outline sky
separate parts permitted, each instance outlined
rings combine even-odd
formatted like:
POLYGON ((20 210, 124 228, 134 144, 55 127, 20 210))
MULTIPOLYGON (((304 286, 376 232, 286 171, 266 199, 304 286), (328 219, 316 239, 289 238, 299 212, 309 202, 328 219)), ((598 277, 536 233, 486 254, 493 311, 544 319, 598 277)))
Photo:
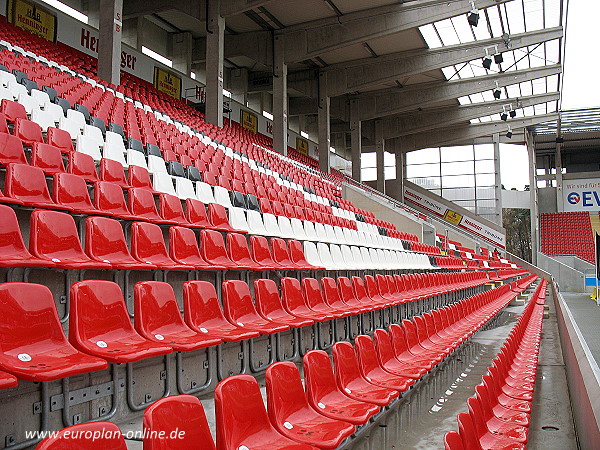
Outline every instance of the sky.
MULTIPOLYGON (((598 86, 600 78, 600 60, 597 47, 600 40, 599 22, 600 16, 600 2, 596 1, 576 0, 569 0, 566 31, 565 50, 565 56, 563 62, 562 110, 595 107, 600 107, 600 90, 598 86)), ((507 189, 515 188, 522 191, 529 182, 528 161, 527 152, 524 146, 504 145, 501 148, 501 181, 507 189)))

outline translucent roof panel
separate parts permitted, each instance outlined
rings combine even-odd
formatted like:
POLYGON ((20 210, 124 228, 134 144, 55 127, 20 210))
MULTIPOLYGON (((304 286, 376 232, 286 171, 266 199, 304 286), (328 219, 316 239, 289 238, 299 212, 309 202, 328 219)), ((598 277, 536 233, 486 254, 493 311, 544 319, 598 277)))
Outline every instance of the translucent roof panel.
MULTIPOLYGON (((468 23, 466 14, 428 24, 419 28, 423 37, 429 48, 437 48, 508 36, 559 26, 562 19, 563 0, 514 0, 479 10, 479 22, 477 27, 471 27, 468 23)), ((508 48, 503 44, 497 46, 503 57, 503 63, 497 64, 493 60, 490 69, 484 69, 482 58, 441 69, 447 80, 458 80, 513 71, 526 71, 530 69, 561 63, 561 55, 560 40, 550 41, 522 48, 508 48)), ((559 91, 560 83, 558 74, 551 76, 509 86, 502 88, 502 101, 508 101, 523 97, 559 91)), ((493 96, 492 89, 483 92, 460 97, 456 101, 461 105, 485 102, 498 102, 493 96)), ((550 103, 527 108, 523 115, 544 114, 556 111, 556 101, 550 103)), ((498 114, 470 120, 474 123, 500 119, 498 114)), ((492 59, 496 48, 488 47, 488 52, 492 59)))

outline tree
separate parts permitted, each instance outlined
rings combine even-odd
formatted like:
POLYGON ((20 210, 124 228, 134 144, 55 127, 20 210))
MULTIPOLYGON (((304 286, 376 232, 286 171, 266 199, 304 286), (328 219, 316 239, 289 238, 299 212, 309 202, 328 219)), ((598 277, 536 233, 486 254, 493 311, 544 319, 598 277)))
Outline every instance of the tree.
POLYGON ((531 234, 530 209, 510 209, 503 209, 503 226, 506 230, 507 251, 531 263, 531 234))

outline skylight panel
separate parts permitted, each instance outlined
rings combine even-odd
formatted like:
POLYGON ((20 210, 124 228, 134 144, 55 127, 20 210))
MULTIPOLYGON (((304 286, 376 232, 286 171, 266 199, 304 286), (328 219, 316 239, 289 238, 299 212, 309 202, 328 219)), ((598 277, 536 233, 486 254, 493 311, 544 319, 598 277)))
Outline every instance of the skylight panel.
POLYGON ((520 83, 521 93, 522 96, 528 96, 532 95, 532 87, 531 82, 522 82, 524 83, 520 83))
POLYGON ((541 104, 535 105, 534 106, 534 110, 535 114, 546 114, 547 112, 547 107, 546 103, 541 104))
POLYGON ((546 79, 544 78, 539 78, 541 79, 536 79, 532 81, 532 87, 533 95, 542 94, 547 92, 546 85, 546 79))
MULTIPOLYGON (((471 42, 474 40, 473 33, 470 28, 472 28, 464 18, 464 16, 460 16, 454 17, 450 19, 460 40, 461 43, 471 42)), ((473 28, 478 28, 477 26, 473 28)))
POLYGON ((484 101, 488 102, 492 102, 496 100, 495 99, 492 92, 488 90, 481 93, 482 97, 483 97, 484 101))
POLYGON ((526 25, 527 31, 539 30, 544 28, 543 23, 543 4, 542 0, 523 0, 525 15, 526 25))
POLYGON ((458 101, 460 105, 466 105, 471 104, 471 100, 470 100, 469 96, 463 96, 458 98, 458 101))
POLYGON ((519 85, 509 85, 511 86, 507 86, 508 97, 511 98, 516 98, 521 96, 519 85))
POLYGON ((557 92, 559 89, 559 76, 557 75, 552 75, 547 77, 547 83, 549 91, 553 92, 557 92))
POLYGON ((442 46, 442 43, 439 38, 432 23, 427 25, 419 27, 419 31, 420 31, 425 41, 429 48, 437 48, 442 46))
POLYGON ((444 46, 460 44, 460 41, 451 20, 449 19, 444 19, 444 20, 436 22, 435 26, 441 38, 442 42, 444 46))
POLYGON ((522 1, 518 0, 514 0, 503 4, 503 9, 505 9, 507 13, 508 19, 508 25, 510 29, 510 34, 519 34, 525 32, 525 28, 523 18, 523 8, 522 1))
POLYGON ((559 57, 559 53, 560 49, 559 45, 559 41, 560 40, 556 39, 545 43, 546 55, 547 58, 549 62, 553 64, 558 62, 560 58, 559 57))
POLYGON ((492 29, 493 35, 495 37, 500 37, 503 33, 499 16, 498 11, 496 7, 492 7, 486 9, 489 19, 490 25, 492 29))
POLYGON ((449 79, 454 75, 456 71, 453 65, 448 67, 445 67, 441 69, 446 79, 449 79))
POLYGON ((545 24, 547 28, 559 26, 560 24, 560 0, 545 0, 545 24))
POLYGON ((488 73, 485 68, 478 64, 470 63, 469 65, 472 71, 474 77, 475 76, 480 76, 485 75, 488 73))

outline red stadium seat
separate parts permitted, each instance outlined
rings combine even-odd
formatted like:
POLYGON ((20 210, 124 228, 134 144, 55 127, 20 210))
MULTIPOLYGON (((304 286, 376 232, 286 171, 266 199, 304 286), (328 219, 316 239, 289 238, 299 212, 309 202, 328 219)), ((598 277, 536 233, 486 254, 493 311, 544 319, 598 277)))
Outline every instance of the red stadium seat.
POLYGON ((307 396, 311 406, 325 416, 345 421, 357 425, 361 425, 367 423, 369 419, 379 412, 380 408, 369 400, 372 398, 365 394, 363 400, 356 400, 364 395, 359 392, 341 390, 336 382, 329 355, 321 350, 312 350, 305 354, 303 361, 304 374, 307 396))
POLYGON ((65 169, 60 149, 51 145, 42 143, 34 143, 31 155, 31 165, 39 168, 43 170, 45 174, 50 175, 57 173, 64 173, 65 169))
POLYGON ((16 164, 12 163, 7 166, 5 185, 5 194, 9 201, 35 207, 55 209, 60 207, 53 202, 49 192, 44 173, 41 169, 24 164, 16 164))
POLYGON ((89 183, 93 183, 99 181, 98 175, 93 157, 84 153, 72 151, 68 156, 68 172, 82 177, 89 183))
POLYGON ((203 406, 199 399, 191 395, 178 395, 160 399, 148 407, 144 413, 143 421, 144 435, 144 441, 143 445, 145 450, 177 450, 183 448, 201 448, 205 450, 216 450, 203 406))
POLYGON ((184 316, 186 324, 194 330, 205 334, 212 337, 217 337, 229 342, 252 338, 260 335, 257 331, 244 330, 238 326, 231 323, 225 319, 216 292, 214 285, 205 281, 189 281, 184 283, 183 287, 184 303, 184 316))
POLYGON ((366 380, 362 375, 354 348, 349 342, 340 341, 335 343, 332 350, 335 371, 336 381, 340 389, 344 391, 348 396, 357 400, 372 403, 381 406, 386 406, 401 395, 398 390, 378 385, 366 380))
POLYGON ((271 334, 287 330, 291 327, 283 323, 273 322, 262 317, 256 311, 248 285, 244 281, 236 280, 227 280, 222 283, 223 299, 223 307, 225 316, 230 322, 239 326, 246 330, 257 331, 263 334, 271 334))
POLYGON ((220 339, 206 337, 203 333, 192 330, 183 322, 172 286, 168 283, 155 281, 136 282, 134 289, 134 303, 135 307, 134 324, 136 331, 142 336, 151 341, 172 347, 175 351, 190 351, 220 344, 220 339))
POLYGON ((85 251, 90 258, 97 261, 111 264, 112 267, 118 269, 153 269, 157 267, 153 264, 141 263, 133 258, 128 249, 121 223, 117 220, 104 217, 88 217, 86 220, 86 228, 85 251))
POLYGON ((25 246, 21 233, 16 215, 14 211, 11 207, 4 205, 0 205, 0 266, 8 267, 19 266, 41 266, 52 267, 56 265, 49 260, 35 257, 31 255, 25 246))
POLYGON ((99 421, 74 425, 63 429, 58 432, 44 439, 36 448, 38 450, 61 450, 83 448, 87 450, 127 450, 127 446, 125 442, 124 436, 118 426, 111 422, 99 421))
POLYGON ((5 166, 11 163, 24 164, 28 164, 25 155, 22 143, 18 137, 5 133, 0 133, 0 165, 5 166))
POLYGON ((205 261, 201 256, 196 235, 192 229, 176 226, 171 226, 169 232, 169 255, 176 263, 192 266, 199 270, 224 270, 226 267, 216 266, 205 261))
POLYGON ((167 354, 173 352, 171 347, 150 342, 136 333, 130 321, 121 290, 117 284, 109 281, 87 280, 72 284, 70 294, 71 305, 69 327, 69 340, 75 347, 84 352, 104 359, 114 363, 123 363, 132 362, 151 357, 167 354))
POLYGON ((94 184, 94 203, 97 209, 115 218, 129 220, 136 220, 137 218, 128 210, 123 191, 121 187, 110 182, 99 181, 94 184))
POLYGON ((53 178, 53 199, 56 204, 65 209, 68 209, 78 213, 89 214, 105 214, 101 211, 97 211, 90 198, 86 182, 83 178, 77 175, 66 173, 56 173, 53 178))
POLYGON ((47 133, 47 143, 55 147, 59 148, 62 153, 67 153, 69 154, 74 152, 73 142, 70 135, 67 131, 53 127, 49 127, 47 133))
POLYGON ((109 182, 116 184, 122 188, 125 189, 129 188, 130 186, 125 176, 123 167, 120 162, 107 158, 103 158, 100 162, 100 178, 102 181, 109 182))
POLYGON ((34 143, 44 143, 41 127, 36 123, 26 119, 17 118, 15 122, 15 126, 13 132, 14 135, 21 140, 26 147, 32 147, 34 143))
POLYGON ((0 316, 0 369, 16 375, 19 379, 38 382, 54 380, 78 374, 105 369, 108 365, 104 360, 83 354, 71 346, 65 336, 57 314, 55 303, 51 291, 45 286, 32 283, 2 283, 0 287, 0 308, 3 312, 0 316))
POLYGON ((272 364, 267 368, 265 380, 266 384, 268 413, 272 424, 281 434, 291 439, 313 445, 323 449, 335 449, 348 437, 354 433, 355 427, 349 423, 319 414, 324 408, 314 409, 309 405, 298 369, 294 363, 286 361, 272 364))
POLYGON ((311 450, 317 448, 306 444, 296 442, 278 433, 271 424, 264 406, 258 383, 251 375, 238 375, 226 378, 217 385, 215 392, 215 406, 217 441, 219 450, 247 448, 249 449, 258 448, 264 449, 268 448, 292 450, 311 450))
POLYGON ((283 307, 276 283, 270 279, 258 279, 254 281, 254 288, 256 307, 261 316, 274 322, 283 323, 287 324, 291 327, 301 327, 313 324, 314 320, 296 317, 288 313, 283 307))
POLYGON ((134 258, 143 263, 147 264, 151 264, 162 270, 193 270, 194 266, 178 264, 169 257, 166 249, 162 231, 158 225, 144 222, 134 222, 131 226, 131 253, 134 258))
POLYGON ((219 231, 213 230, 203 229, 200 231, 201 251, 201 256, 209 264, 230 269, 236 269, 237 267, 235 263, 228 256, 223 237, 219 231))
POLYGON ((111 269, 111 264, 92 260, 83 252, 76 225, 73 217, 65 213, 47 210, 34 210, 31 215, 29 250, 36 257, 52 261, 57 267, 71 269, 111 269))

